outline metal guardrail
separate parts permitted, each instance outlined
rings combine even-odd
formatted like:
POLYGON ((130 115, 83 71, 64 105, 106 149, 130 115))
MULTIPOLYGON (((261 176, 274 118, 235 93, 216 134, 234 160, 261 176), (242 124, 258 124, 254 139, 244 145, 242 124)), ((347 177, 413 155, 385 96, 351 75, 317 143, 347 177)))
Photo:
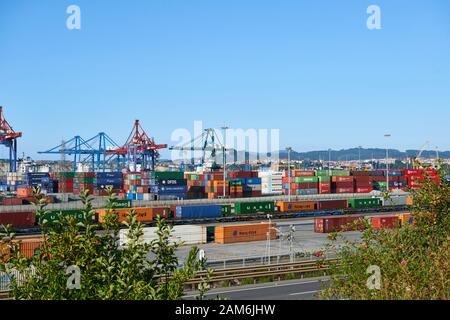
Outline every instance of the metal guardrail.
MULTIPOLYGON (((329 260, 289 263, 268 265, 255 267, 237 268, 222 270, 214 270, 210 283, 237 280, 252 279, 289 274, 307 273, 321 271, 328 271, 330 263, 338 261, 335 259, 327 259, 329 260)), ((206 272, 200 272, 195 278, 187 282, 186 285, 194 285, 202 283, 203 279, 206 275, 206 272)))
MULTIPOLYGON (((269 196, 265 197, 243 198, 217 199, 204 199, 182 200, 169 200, 147 201, 132 200, 133 207, 162 207, 174 205, 184 205, 207 204, 231 204, 237 202, 273 201, 288 201, 288 196, 269 196)), ((327 194, 305 195, 295 195, 291 196, 291 201, 303 201, 326 200, 336 200, 352 198, 365 198, 379 195, 372 193, 348 193, 346 194, 327 194)), ((83 209, 83 204, 79 201, 48 204, 47 210, 62 210, 83 209)), ((17 206, 0 206, 0 212, 23 212, 36 210, 34 205, 19 205, 17 206)), ((104 208, 106 200, 95 197, 92 203, 94 209, 104 208)), ((408 193, 404 193, 406 196, 408 193)))

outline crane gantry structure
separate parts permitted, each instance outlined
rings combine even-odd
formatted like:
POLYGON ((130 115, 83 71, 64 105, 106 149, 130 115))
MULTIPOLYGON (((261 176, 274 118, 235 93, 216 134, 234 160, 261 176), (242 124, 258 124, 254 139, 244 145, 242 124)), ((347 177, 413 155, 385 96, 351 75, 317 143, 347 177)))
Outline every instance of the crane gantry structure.
POLYGON ((73 171, 77 171, 78 164, 90 164, 92 172, 105 172, 106 170, 119 171, 126 168, 130 171, 137 171, 137 164, 141 165, 141 171, 154 170, 156 161, 159 155, 158 149, 167 148, 167 145, 154 143, 154 139, 150 138, 141 126, 139 120, 136 120, 131 133, 124 145, 120 146, 107 134, 102 132, 91 138, 86 140, 78 135, 68 141, 64 141, 59 145, 48 150, 39 152, 41 154, 56 154, 73 156, 73 171))
POLYGON ((3 109, 0 105, 0 144, 5 145, 9 150, 9 172, 17 172, 17 139, 23 136, 21 132, 15 132, 4 116, 3 109))

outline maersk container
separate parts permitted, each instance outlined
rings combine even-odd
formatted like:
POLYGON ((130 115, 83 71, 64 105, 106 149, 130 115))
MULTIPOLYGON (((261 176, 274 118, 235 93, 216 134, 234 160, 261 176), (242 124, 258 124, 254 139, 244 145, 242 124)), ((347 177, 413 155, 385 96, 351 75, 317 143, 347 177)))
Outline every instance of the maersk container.
POLYGON ((217 218, 222 217, 222 209, 220 205, 198 205, 194 206, 176 206, 176 218, 181 219, 192 219, 213 218, 217 218))
POLYGON ((380 198, 371 198, 361 199, 356 198, 352 199, 348 199, 348 203, 349 207, 354 208, 364 208, 377 207, 382 206, 382 202, 380 198))
POLYGON ((263 201, 261 202, 239 202, 235 203, 235 213, 238 214, 243 214, 264 213, 273 213, 275 210, 275 205, 273 201, 263 201))

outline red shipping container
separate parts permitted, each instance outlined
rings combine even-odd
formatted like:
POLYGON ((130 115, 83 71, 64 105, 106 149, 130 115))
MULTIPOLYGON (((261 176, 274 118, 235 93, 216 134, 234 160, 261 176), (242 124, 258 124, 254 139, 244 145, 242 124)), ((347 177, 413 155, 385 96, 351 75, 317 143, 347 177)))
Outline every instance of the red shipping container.
POLYGON ((8 206, 22 205, 23 203, 23 199, 15 198, 4 198, 2 201, 2 205, 8 206))
POLYGON ((422 170, 410 170, 406 169, 405 171, 404 169, 404 175, 409 176, 419 176, 424 174, 424 171, 422 170))
POLYGON ((373 191, 373 188, 371 187, 359 187, 355 189, 355 192, 358 193, 369 193, 373 191))
POLYGON ((0 212, 0 225, 11 225, 15 228, 29 228, 34 226, 35 224, 35 213, 31 211, 27 212, 0 212))
POLYGON ((333 190, 335 188, 352 188, 354 187, 354 183, 352 182, 333 182, 332 185, 333 190))
POLYGON ((331 183, 325 182, 326 183, 322 182, 323 183, 319 183, 319 193, 323 194, 327 194, 331 193, 331 183))
POLYGON ((384 176, 371 176, 370 179, 370 181, 375 182, 382 182, 387 181, 387 178, 384 176))
POLYGON ((400 225, 400 221, 398 217, 399 216, 390 216, 388 217, 373 217, 371 218, 371 222, 372 228, 377 230, 382 229, 391 229, 398 228, 400 225))
POLYGON ((344 209, 348 207, 348 205, 347 200, 330 200, 328 201, 319 201, 318 204, 318 209, 319 211, 328 210, 333 210, 344 209))
POLYGON ((368 182, 359 182, 355 184, 355 188, 363 188, 372 186, 372 183, 368 182))
POLYGON ((354 179, 356 183, 360 183, 364 182, 369 183, 371 180, 370 176, 355 176, 354 179))
POLYGON ((332 177, 332 182, 341 183, 353 183, 354 179, 354 177, 352 176, 336 176, 332 177))
POLYGON ((353 187, 351 188, 337 188, 335 189, 335 193, 341 194, 344 193, 354 193, 354 189, 353 187))
POLYGON ((363 226, 362 222, 364 218, 360 216, 353 217, 333 217, 319 218, 315 218, 315 233, 327 233, 343 231, 345 228, 345 231, 351 231, 362 230, 363 226), (352 225, 359 222, 361 222, 360 224, 352 225))

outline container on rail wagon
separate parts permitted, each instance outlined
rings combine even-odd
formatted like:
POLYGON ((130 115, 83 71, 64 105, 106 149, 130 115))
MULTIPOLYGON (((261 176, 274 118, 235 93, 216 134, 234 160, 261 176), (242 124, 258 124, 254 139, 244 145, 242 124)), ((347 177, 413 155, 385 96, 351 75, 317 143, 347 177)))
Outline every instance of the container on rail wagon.
POLYGON ((26 228, 33 227, 35 224, 35 212, 29 211, 25 211, 27 212, 0 212, 0 225, 11 225, 15 228, 26 228))
MULTIPOLYGON (((137 213, 137 221, 142 222, 149 222, 153 221, 155 217, 155 213, 158 212, 161 216, 164 214, 164 210, 160 213, 158 208, 115 208, 113 214, 118 215, 118 222, 121 223, 127 220, 126 216, 129 211, 133 210, 137 213)), ((105 222, 106 215, 108 214, 108 209, 101 209, 97 211, 98 216, 98 220, 101 224, 105 222)), ((169 209, 165 208, 168 216, 169 209)))
POLYGON ((192 206, 176 206, 176 219, 192 219, 213 218, 217 218, 222 217, 222 209, 220 205, 196 205, 192 206))
POLYGON ((284 213, 291 212, 315 211, 317 208, 317 202, 309 201, 300 201, 298 202, 277 202, 277 206, 279 209, 279 211, 284 213))

